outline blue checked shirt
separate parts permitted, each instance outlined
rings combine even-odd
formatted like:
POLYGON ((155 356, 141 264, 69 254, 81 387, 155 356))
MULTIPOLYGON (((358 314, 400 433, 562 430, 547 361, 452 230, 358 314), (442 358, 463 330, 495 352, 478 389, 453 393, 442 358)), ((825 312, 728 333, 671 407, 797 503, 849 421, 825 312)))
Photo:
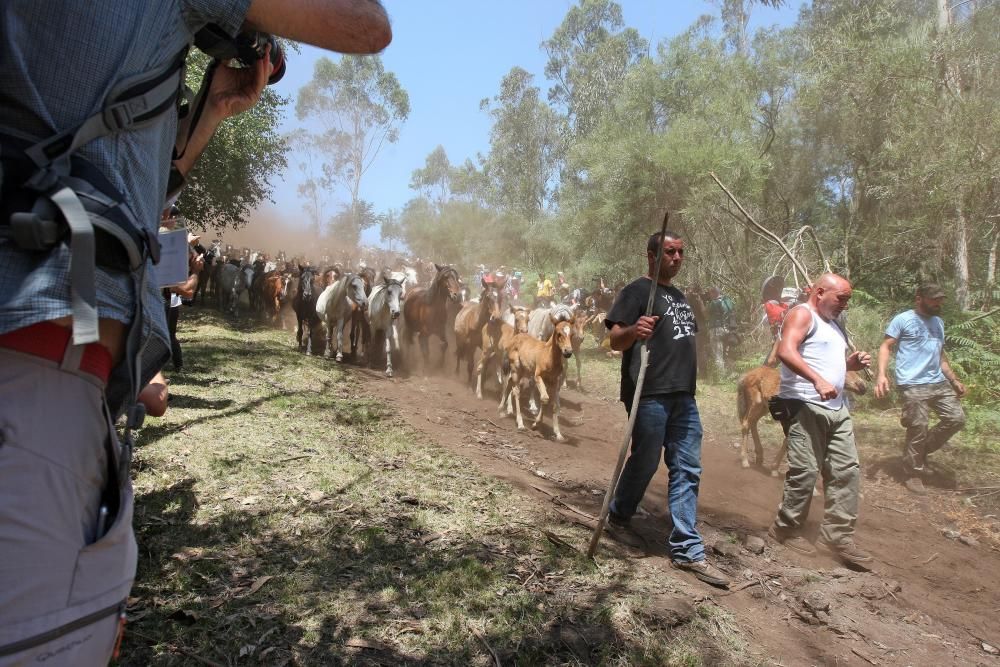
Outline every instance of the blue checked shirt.
MULTIPOLYGON (((212 22, 234 35, 241 25, 251 0, 4 0, 0 5, 0 132, 38 140, 75 126, 101 109, 106 96, 118 82, 165 65, 192 41, 194 32, 212 22)), ((171 153, 176 138, 177 114, 168 114, 151 126, 98 138, 80 149, 80 154, 99 168, 121 194, 131 215, 155 235, 164 204, 171 153)), ((67 247, 61 247, 47 253, 27 253, 0 239, 0 334, 71 314, 67 247)), ((165 360, 169 346, 161 292, 156 288, 155 267, 149 266, 147 291, 142 297, 146 314, 145 331, 144 377, 150 376, 165 360)), ((97 270, 98 316, 129 323, 136 309, 131 277, 97 270)))

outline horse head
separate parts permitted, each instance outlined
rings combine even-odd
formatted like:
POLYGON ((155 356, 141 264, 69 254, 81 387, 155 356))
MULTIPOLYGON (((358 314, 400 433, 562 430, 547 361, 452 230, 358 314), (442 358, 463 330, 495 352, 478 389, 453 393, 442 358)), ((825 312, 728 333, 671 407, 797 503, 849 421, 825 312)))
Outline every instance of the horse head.
POLYGON ((514 320, 515 333, 526 333, 528 329, 528 325, 530 312, 527 308, 522 307, 512 308, 514 320))
POLYGON ((363 278, 359 275, 353 274, 346 274, 343 279, 346 281, 346 290, 348 298, 356 304, 362 311, 366 309, 368 305, 368 301, 363 278))
POLYGON ((564 358, 571 358, 573 351, 573 345, 572 341, 573 333, 573 329, 571 320, 563 319, 551 313, 550 318, 554 326, 554 330, 552 336, 555 344, 560 350, 564 358))
POLYGON ((502 306, 501 304, 503 293, 500 287, 496 283, 491 284, 484 281, 482 283, 483 290, 480 297, 480 312, 484 314, 488 314, 488 322, 494 322, 500 320, 502 315, 502 306))
POLYGON ((389 310, 391 318, 394 320, 398 319, 401 309, 400 304, 404 289, 405 275, 398 274, 394 275, 387 271, 383 273, 383 279, 385 294, 385 302, 389 310))
POLYGON ((313 296, 314 290, 314 285, 315 271, 310 267, 300 267, 300 271, 299 294, 305 299, 309 299, 313 296))
POLYGON ((437 272, 432 283, 432 289, 428 292, 436 293, 443 288, 447 290, 447 297, 454 301, 459 301, 461 288, 459 275, 456 269, 450 266, 434 264, 437 272))
POLYGON ((286 272, 281 274, 280 300, 283 302, 287 301, 290 292, 292 281, 292 275, 286 272))

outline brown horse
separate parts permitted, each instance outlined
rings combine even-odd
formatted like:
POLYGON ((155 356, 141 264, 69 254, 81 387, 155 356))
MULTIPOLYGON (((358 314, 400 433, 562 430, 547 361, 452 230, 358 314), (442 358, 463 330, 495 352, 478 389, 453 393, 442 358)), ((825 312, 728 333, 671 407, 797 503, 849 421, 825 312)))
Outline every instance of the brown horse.
MULTIPOLYGON (((771 397, 777 395, 780 383, 780 371, 776 368, 761 366, 749 371, 740 378, 737 385, 737 415, 741 425, 741 465, 745 468, 750 467, 749 454, 749 438, 753 439, 756 465, 764 466, 764 452, 757 428, 757 422, 768 413, 768 403, 771 397)), ((858 395, 863 395, 868 388, 861 375, 853 371, 848 371, 844 389, 858 395)), ((777 476, 777 471, 787 452, 787 437, 783 441, 772 466, 772 474, 777 476)))
POLYGON ((518 430, 524 430, 520 399, 523 381, 537 389, 540 403, 538 413, 532 425, 533 430, 541 421, 546 405, 552 405, 553 429, 556 441, 564 441, 559 427, 560 393, 564 370, 564 360, 572 356, 572 325, 570 321, 557 319, 555 315, 549 314, 554 330, 547 341, 541 341, 528 334, 517 334, 504 361, 505 380, 498 410, 503 411, 508 395, 512 393, 518 430))
POLYGON ((458 272, 451 266, 434 264, 437 272, 428 287, 416 287, 409 291, 404 302, 403 312, 405 337, 408 342, 412 342, 415 333, 418 337, 424 363, 423 367, 425 374, 429 363, 428 338, 433 334, 441 340, 441 365, 443 365, 448 344, 446 335, 447 313, 447 303, 459 300, 460 280, 458 272))
POLYGON ((281 306, 280 300, 287 278, 277 271, 268 274, 263 278, 261 292, 262 308, 269 322, 273 324, 277 322, 281 306))
MULTIPOLYGON (((514 325, 502 320, 491 320, 484 325, 481 330, 481 343, 482 353, 477 368, 477 376, 476 397, 482 400, 482 383, 490 362, 495 357, 504 358, 511 346, 516 335, 527 332, 529 316, 529 311, 523 307, 509 307, 510 311, 507 316, 511 317, 514 325)), ((498 380, 502 382, 502 378, 498 369, 498 380)))
MULTIPOLYGON (((577 373, 576 390, 583 392, 582 377, 582 368, 581 352, 588 324, 590 324, 591 318, 583 309, 579 309, 574 314, 572 322, 572 345, 576 366, 577 373)), ((569 374, 568 370, 564 374, 564 386, 569 374)))
POLYGON ((471 302, 466 303, 457 315, 454 324, 454 328, 456 344, 456 374, 459 373, 461 362, 466 360, 468 368, 468 382, 472 384, 475 350, 482 346, 482 328, 491 321, 499 321, 501 317, 504 282, 495 283, 488 283, 483 279, 479 303, 471 302))

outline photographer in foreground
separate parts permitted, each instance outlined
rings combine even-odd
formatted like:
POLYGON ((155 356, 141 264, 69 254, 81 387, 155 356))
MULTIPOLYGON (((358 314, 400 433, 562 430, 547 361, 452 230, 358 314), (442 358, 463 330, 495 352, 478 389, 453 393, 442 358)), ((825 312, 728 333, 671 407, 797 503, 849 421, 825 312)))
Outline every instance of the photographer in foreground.
POLYGON ((186 54, 196 35, 211 24, 215 37, 259 30, 329 49, 357 53, 379 52, 392 39, 387 17, 378 2, 360 0, 66 0, 56 3, 6 0, 0 10, 0 421, 0 665, 102 665, 111 657, 136 568, 136 546, 131 527, 132 499, 129 471, 131 430, 141 425, 143 412, 136 396, 170 356, 164 312, 153 266, 159 257, 156 229, 170 185, 177 189, 222 120, 254 106, 274 67, 272 39, 242 69, 218 66, 191 113, 179 123, 178 102, 186 54), (120 414, 126 414, 125 442, 120 446, 112 422, 120 414))

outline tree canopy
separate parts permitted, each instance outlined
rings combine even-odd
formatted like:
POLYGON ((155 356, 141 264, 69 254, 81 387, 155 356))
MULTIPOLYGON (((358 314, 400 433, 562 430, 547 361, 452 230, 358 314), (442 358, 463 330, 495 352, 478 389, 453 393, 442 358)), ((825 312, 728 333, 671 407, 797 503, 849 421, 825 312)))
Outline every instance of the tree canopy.
MULTIPOLYGON (((223 122, 190 173, 178 203, 186 218, 199 228, 236 229, 248 222, 248 215, 266 200, 270 201, 276 179, 287 166, 288 143, 277 131, 283 108, 289 101, 266 87, 258 104, 247 111, 223 122)), ((188 58, 187 85, 195 91, 199 88, 209 57, 198 51, 192 51, 188 58)))

